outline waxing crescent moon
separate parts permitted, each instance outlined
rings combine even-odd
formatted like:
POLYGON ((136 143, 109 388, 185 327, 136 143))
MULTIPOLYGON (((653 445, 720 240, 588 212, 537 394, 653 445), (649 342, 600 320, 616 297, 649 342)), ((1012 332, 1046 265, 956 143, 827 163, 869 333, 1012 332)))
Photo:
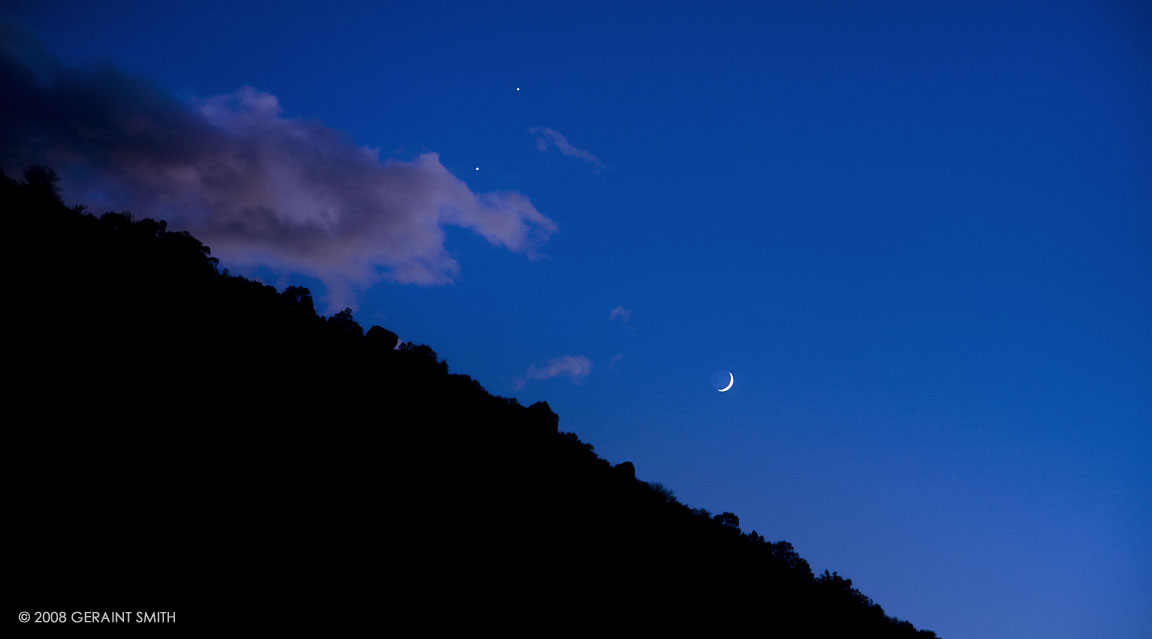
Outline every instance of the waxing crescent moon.
POLYGON ((720 392, 725 392, 731 389, 734 383, 734 376, 730 371, 729 373, 730 377, 730 381, 728 385, 724 388, 717 390, 720 392))

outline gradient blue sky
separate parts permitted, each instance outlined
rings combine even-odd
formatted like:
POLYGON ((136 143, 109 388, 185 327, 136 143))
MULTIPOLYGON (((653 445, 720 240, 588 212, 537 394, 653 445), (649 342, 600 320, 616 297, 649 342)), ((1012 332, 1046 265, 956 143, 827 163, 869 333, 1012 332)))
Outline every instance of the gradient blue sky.
MULTIPOLYGON (((535 256, 497 246, 468 229, 446 227, 445 247, 460 267, 451 284, 428 286, 383 281, 353 292, 357 318, 433 347, 456 371, 472 375, 493 393, 552 404, 562 423, 611 462, 633 461, 642 480, 659 481, 690 506, 739 513, 743 529, 790 541, 817 571, 837 570, 891 613, 948 638, 1148 637, 1152 631, 1152 44, 1152 9, 1143 2, 1041 2, 499 3, 438 3, 62 2, 8 1, 0 12, 68 65, 110 64, 189 102, 250 87, 277 96, 284 118, 315 120, 389 159, 409 160, 430 151, 475 193, 520 192, 557 227, 535 256), (708 382, 716 368, 734 371, 735 387, 719 395, 708 382), (550 360, 565 356, 569 373, 548 378, 550 360)), ((324 283, 280 265, 232 267, 275 284, 306 283, 327 300, 324 283)))

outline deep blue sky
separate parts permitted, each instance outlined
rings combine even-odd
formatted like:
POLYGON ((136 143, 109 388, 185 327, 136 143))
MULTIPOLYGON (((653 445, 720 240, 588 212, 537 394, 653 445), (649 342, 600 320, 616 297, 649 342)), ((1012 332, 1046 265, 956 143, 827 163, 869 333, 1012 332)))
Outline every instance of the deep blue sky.
MULTIPOLYGON (((1152 8, 1133 2, 679 3, 297 3, 9 2, 2 15, 33 32, 66 65, 110 64, 190 102, 250 86, 278 97, 284 117, 314 120, 400 161, 431 151, 476 193, 515 190, 558 226, 536 259, 495 246, 467 229, 447 227, 446 248, 460 265, 454 283, 436 286, 382 282, 356 293, 357 318, 433 347, 455 370, 475 377, 492 393, 550 402, 562 423, 611 462, 633 461, 641 479, 661 482, 688 505, 738 513, 744 529, 791 542, 816 570, 837 570, 892 614, 951 638, 1148 637, 1152 628, 1152 206, 1152 8), (587 376, 534 379, 561 355, 587 358, 587 376), (536 146, 545 127, 603 163, 536 146), (708 383, 717 368, 734 371, 735 388, 720 395, 708 383)), ((324 284, 296 273, 241 267, 277 285, 306 282, 325 300, 324 284)))

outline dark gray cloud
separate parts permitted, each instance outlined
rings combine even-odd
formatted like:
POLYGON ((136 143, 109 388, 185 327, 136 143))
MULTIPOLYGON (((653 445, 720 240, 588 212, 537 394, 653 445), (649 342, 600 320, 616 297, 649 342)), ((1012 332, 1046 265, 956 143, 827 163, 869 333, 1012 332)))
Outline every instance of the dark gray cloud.
POLYGON ((557 229, 555 223, 536 209, 525 195, 514 192, 475 193, 444 167, 436 153, 426 153, 410 161, 380 159, 376 152, 356 145, 347 136, 316 121, 284 118, 276 96, 247 87, 225 95, 190 101, 180 100, 156 85, 109 67, 74 69, 64 67, 21 30, 0 23, 0 166, 13 174, 32 162, 50 165, 59 172, 68 199, 163 218, 203 239, 226 264, 260 264, 315 276, 327 284, 332 306, 352 305, 355 291, 383 279, 425 285, 449 283, 460 269, 444 245, 444 225, 469 228, 493 244, 534 258, 536 249, 557 229))

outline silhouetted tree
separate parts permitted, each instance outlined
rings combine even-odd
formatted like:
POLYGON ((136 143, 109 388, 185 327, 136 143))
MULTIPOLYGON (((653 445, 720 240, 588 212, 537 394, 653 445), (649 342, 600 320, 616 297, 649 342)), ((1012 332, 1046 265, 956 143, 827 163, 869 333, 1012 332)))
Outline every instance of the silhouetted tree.
POLYGON ((25 184, 29 193, 47 200, 59 202, 60 191, 58 175, 52 169, 38 165, 27 167, 23 175, 25 184))
POLYGON ((363 336, 363 330, 359 324, 353 319, 353 315, 350 307, 345 309, 334 315, 328 319, 328 324, 340 334, 350 338, 358 338, 363 336))
POLYGON ((713 520, 723 525, 739 529, 740 523, 738 516, 730 512, 724 512, 714 516, 713 520))

